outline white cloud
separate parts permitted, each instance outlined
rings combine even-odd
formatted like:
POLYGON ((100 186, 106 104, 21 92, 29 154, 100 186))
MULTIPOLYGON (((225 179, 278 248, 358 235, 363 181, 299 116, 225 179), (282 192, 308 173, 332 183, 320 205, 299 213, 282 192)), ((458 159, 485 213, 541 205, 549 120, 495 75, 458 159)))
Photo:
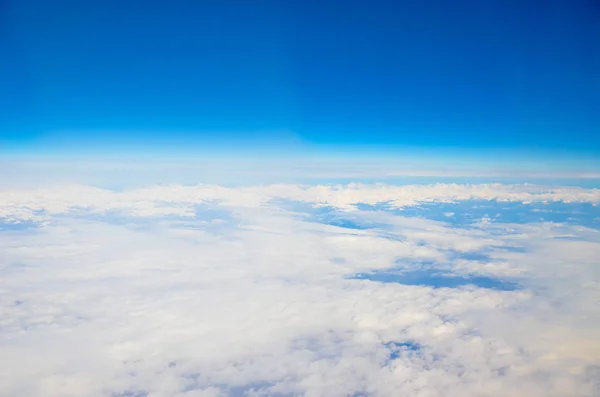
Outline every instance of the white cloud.
POLYGON ((51 214, 65 213, 75 208, 93 212, 124 211, 136 216, 194 216, 193 205, 205 202, 218 201, 227 206, 252 207, 257 208, 277 199, 293 200, 334 207, 343 210, 355 210, 357 203, 374 205, 385 204, 393 208, 400 208, 426 202, 452 202, 464 200, 493 200, 529 203, 534 202, 579 202, 600 203, 600 189, 587 189, 576 187, 562 187, 554 188, 532 185, 511 185, 493 184, 467 185, 447 184, 398 186, 349 184, 345 185, 322 185, 312 186, 290 185, 272 185, 253 187, 228 188, 214 185, 181 186, 175 185, 149 187, 120 192, 80 185, 71 185, 60 187, 40 189, 5 189, 0 196, 0 217, 11 219, 41 220, 46 219, 39 211, 51 214))
POLYGON ((0 367, 0 396, 167 396, 288 395, 327 396, 367 395, 380 396, 596 396, 599 391, 595 380, 600 362, 600 309, 594 303, 600 299, 600 233, 589 228, 545 223, 523 225, 494 222, 484 227, 456 229, 446 223, 355 209, 354 204, 388 202, 398 207, 420 202, 477 199, 528 201, 598 201, 599 191, 573 188, 550 189, 534 186, 475 185, 391 186, 274 186, 232 189, 215 186, 165 186, 117 192, 81 186, 52 189, 4 191, 0 198, 1 217, 18 220, 44 220, 44 227, 0 234, 0 367), (436 288, 350 279, 353 274, 423 262, 434 264, 458 276, 472 274, 492 277, 517 277, 524 289, 505 291, 476 287, 436 288), (342 228, 311 221, 271 203, 280 198, 332 206, 383 226, 366 230, 342 228), (196 203, 215 203, 235 220, 235 224, 215 233, 202 227, 192 228, 196 203), (453 257, 453 253, 485 252, 489 259, 472 260, 453 257), (112 211, 127 217, 122 223, 103 217, 112 211), (182 226, 181 217, 191 220, 182 226))

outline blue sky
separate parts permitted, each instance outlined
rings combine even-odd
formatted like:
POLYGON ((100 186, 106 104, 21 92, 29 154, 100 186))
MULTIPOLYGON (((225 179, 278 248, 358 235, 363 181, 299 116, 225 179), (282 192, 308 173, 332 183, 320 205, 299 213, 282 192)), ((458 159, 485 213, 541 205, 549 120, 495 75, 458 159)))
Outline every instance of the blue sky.
POLYGON ((600 7, 595 1, 424 1, 420 2, 246 1, 149 2, 9 0, 2 2, 0 46, 4 57, 0 65, 0 142, 2 155, 40 154, 64 155, 94 151, 104 153, 187 152, 204 151, 254 153, 258 150, 311 152, 329 155, 379 155, 422 150, 427 153, 477 153, 481 157, 503 151, 525 160, 532 155, 587 161, 582 167, 600 169, 600 7))

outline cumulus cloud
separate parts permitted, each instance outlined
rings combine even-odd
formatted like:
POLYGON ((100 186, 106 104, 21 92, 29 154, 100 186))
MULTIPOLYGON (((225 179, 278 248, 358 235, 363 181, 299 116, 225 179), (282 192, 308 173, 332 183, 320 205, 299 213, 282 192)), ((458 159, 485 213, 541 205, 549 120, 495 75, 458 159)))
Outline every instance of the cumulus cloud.
POLYGON ((493 222, 457 229, 447 222, 402 216, 402 211, 365 210, 358 204, 383 205, 399 210, 418 203, 469 200, 599 202, 600 191, 576 188, 548 188, 536 186, 474 185, 392 186, 378 185, 316 186, 273 185, 239 188, 212 186, 162 186, 118 192, 84 186, 31 190, 5 190, 0 196, 0 217, 7 222, 34 222, 21 229, 0 231, 1 312, 0 321, 0 395, 13 396, 314 396, 596 396, 600 391, 600 305, 600 232, 592 228, 545 222, 524 224, 493 222), (519 287, 507 290, 474 284, 452 288, 423 283, 379 282, 355 276, 377 272, 401 275, 425 269, 438 272, 442 277, 512 279, 519 287), (331 224, 313 219, 310 211, 281 205, 283 199, 352 216, 357 225, 331 224))

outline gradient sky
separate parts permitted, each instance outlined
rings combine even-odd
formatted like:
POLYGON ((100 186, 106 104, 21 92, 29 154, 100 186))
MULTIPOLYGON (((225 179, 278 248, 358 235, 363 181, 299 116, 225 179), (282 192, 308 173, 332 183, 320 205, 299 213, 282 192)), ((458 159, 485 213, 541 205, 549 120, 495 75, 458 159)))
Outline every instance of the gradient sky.
POLYGON ((129 1, 95 0, 82 1, 6 0, 0 3, 0 145, 4 154, 127 150, 134 151, 201 148, 241 148, 253 146, 284 148, 299 146, 331 151, 372 147, 393 152, 396 147, 485 151, 515 149, 526 156, 529 150, 600 159, 600 2, 592 0, 558 1, 311 1, 129 1))

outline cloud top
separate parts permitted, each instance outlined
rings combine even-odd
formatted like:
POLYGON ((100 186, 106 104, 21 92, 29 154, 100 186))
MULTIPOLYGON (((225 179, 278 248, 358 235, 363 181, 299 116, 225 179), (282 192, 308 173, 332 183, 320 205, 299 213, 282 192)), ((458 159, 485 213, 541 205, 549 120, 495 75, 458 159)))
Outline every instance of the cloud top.
POLYGON ((600 342, 600 273, 600 231, 582 226, 547 222, 516 223, 482 222, 456 229, 450 221, 440 221, 363 208, 380 203, 399 209, 418 204, 479 199, 501 207, 503 201, 528 202, 599 202, 600 191, 577 188, 552 188, 529 185, 457 185, 397 186, 352 184, 341 186, 272 185, 237 188, 214 186, 161 186, 118 192, 85 186, 30 190, 4 190, 0 196, 3 223, 24 224, 24 228, 0 229, 0 319, 0 394, 13 397, 36 396, 311 396, 595 396, 599 394, 600 342), (439 286, 414 278, 426 274, 452 281, 439 286), (345 223, 314 215, 319 209, 330 210, 345 223), (511 288, 492 288, 489 280, 510 284, 511 288), (282 206, 282 200, 305 206, 282 206), (366 275, 396 276, 383 280, 366 275))

